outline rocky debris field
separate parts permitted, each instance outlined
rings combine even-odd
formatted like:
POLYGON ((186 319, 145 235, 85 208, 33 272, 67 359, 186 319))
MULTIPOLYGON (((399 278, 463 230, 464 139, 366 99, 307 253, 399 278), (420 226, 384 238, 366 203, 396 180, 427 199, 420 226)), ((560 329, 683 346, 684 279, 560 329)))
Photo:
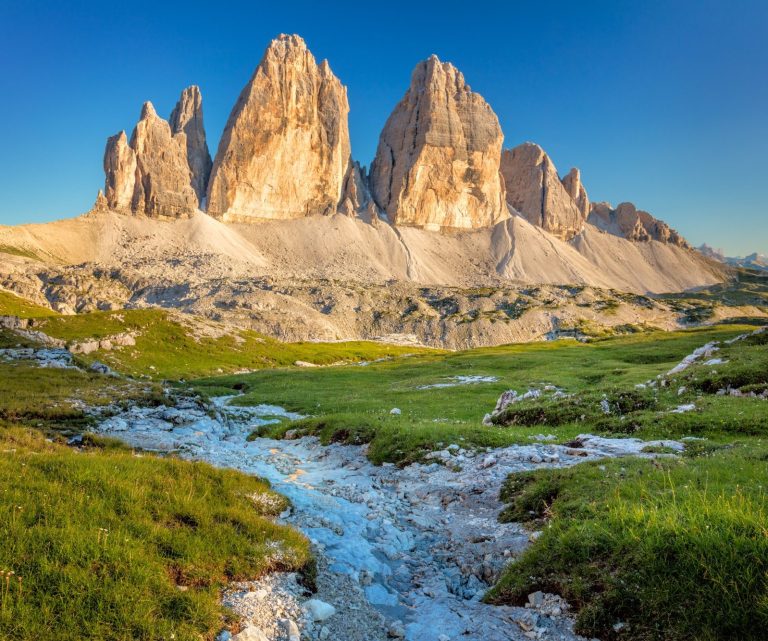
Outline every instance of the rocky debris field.
MULTIPOLYGON (((559 467, 610 456, 641 455, 651 443, 633 439, 610 439, 581 435, 575 448, 548 443, 545 436, 531 444, 486 451, 467 450, 455 443, 431 455, 430 461, 400 469, 392 465, 374 466, 365 458, 365 446, 322 445, 312 437, 290 440, 246 439, 256 427, 296 416, 269 404, 246 409, 228 404, 231 397, 221 397, 209 408, 190 398, 178 400, 174 408, 134 408, 102 421, 99 430, 141 448, 171 453, 263 476, 292 501, 293 509, 283 517, 310 537, 319 560, 318 593, 311 596, 294 575, 272 575, 255 583, 234 585, 224 598, 243 619, 243 628, 232 638, 238 641, 342 638, 361 641, 400 637, 412 641, 443 641, 456 638, 481 641, 537 638, 569 641, 576 639, 566 605, 553 595, 532 594, 527 608, 489 606, 480 599, 506 563, 526 547, 535 534, 514 523, 498 523, 499 489, 509 473, 548 467, 559 467)), ((654 444, 681 449, 682 445, 665 441, 654 444)))

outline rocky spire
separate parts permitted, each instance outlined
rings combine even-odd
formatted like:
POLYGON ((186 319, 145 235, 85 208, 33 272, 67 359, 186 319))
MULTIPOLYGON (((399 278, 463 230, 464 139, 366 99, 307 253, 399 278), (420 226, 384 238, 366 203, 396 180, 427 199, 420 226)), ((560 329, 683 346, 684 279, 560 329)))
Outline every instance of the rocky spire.
MULTIPOLYGON (((530 222, 564 240, 568 240, 582 231, 585 223, 586 215, 560 180, 553 162, 540 146, 532 143, 525 143, 514 148, 503 152, 501 160, 501 172, 505 181, 507 203, 530 222)), ((574 188, 579 177, 572 175, 568 182, 569 188, 574 188)), ((576 193, 581 193, 580 183, 576 193)))
POLYGON ((104 159, 106 205, 112 210, 156 216, 180 217, 192 214, 200 205, 199 195, 204 193, 210 166, 202 119, 202 103, 199 89, 194 86, 184 90, 172 114, 173 131, 169 122, 159 117, 150 101, 145 103, 129 144, 124 131, 108 139, 104 159))
POLYGON ((130 146, 135 151, 137 164, 135 185, 132 203, 132 211, 152 216, 182 216, 191 214, 199 206, 192 184, 192 178, 186 155, 186 142, 184 134, 174 137, 168 122, 158 116, 151 102, 146 102, 143 107, 140 119, 132 135, 130 146))
POLYGON ((205 196, 212 166, 212 162, 207 143, 203 121, 202 98, 199 86, 193 85, 182 91, 180 98, 171 114, 169 122, 173 135, 185 134, 186 152, 187 160, 192 176, 192 186, 201 204, 205 196))
POLYGON ((563 185, 571 198, 577 206, 583 218, 586 220, 590 210, 590 203, 585 189, 580 178, 580 170, 577 168, 572 168, 570 171, 562 180, 563 185))
POLYGON ((417 65, 412 74, 410 87, 387 121, 381 134, 376 156, 371 168, 371 192, 377 204, 395 224, 431 227, 476 228, 489 226, 508 217, 499 165, 503 136, 496 116, 484 99, 467 85, 462 74, 452 65, 433 56, 417 65))
POLYGON ((347 115, 349 110, 346 89, 332 72, 326 60, 318 65, 301 37, 294 35, 281 35, 271 42, 254 74, 241 93, 229 117, 215 159, 208 190, 207 209, 211 215, 228 219, 272 218, 284 219, 336 212, 342 197, 342 189, 350 163, 350 148, 347 115))
POLYGON ((118 134, 107 139, 103 162, 105 177, 105 196, 108 206, 112 209, 120 211, 131 211, 136 178, 136 154, 129 144, 124 130, 118 134))

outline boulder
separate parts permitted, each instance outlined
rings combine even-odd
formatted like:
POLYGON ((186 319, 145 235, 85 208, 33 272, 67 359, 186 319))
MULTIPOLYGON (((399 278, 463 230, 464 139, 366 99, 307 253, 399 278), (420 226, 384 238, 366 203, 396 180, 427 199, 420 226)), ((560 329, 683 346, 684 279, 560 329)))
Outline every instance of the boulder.
POLYGON ((381 134, 375 159, 371 167, 370 186, 375 202, 393 224, 418 226, 430 229, 487 227, 509 217, 499 167, 503 136, 496 115, 482 96, 472 91, 461 73, 451 63, 443 63, 435 55, 417 65, 412 74, 410 87, 387 121, 381 134))
POLYGON ((263 631, 259 627, 252 625, 247 625, 242 631, 232 637, 231 636, 231 641, 269 641, 269 639, 263 631))
POLYGON ((293 219, 315 214, 334 214, 341 202, 342 190, 350 163, 350 147, 347 116, 349 111, 346 89, 332 72, 327 61, 317 64, 302 38, 295 35, 280 35, 268 47, 253 76, 242 91, 225 127, 214 163, 208 191, 207 212, 224 220, 293 219))
POLYGON ((304 608, 307 613, 314 622, 324 621, 332 616, 336 613, 336 608, 332 605, 318 599, 310 599, 304 603, 304 608))

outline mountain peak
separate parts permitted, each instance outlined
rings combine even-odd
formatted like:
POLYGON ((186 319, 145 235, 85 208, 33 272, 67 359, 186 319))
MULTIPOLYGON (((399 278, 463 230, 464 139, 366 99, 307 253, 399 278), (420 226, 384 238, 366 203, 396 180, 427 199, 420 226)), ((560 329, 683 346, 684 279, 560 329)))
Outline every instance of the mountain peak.
POLYGON ((261 218, 287 219, 334 212, 342 200, 342 189, 350 162, 350 148, 347 116, 349 111, 346 90, 325 61, 319 65, 300 36, 282 34, 271 42, 253 75, 242 91, 229 117, 215 159, 208 190, 208 212, 217 217, 239 220, 261 218))
POLYGON ((508 217, 499 170, 500 155, 503 137, 496 115, 481 96, 471 91, 464 81, 463 75, 450 63, 442 63, 435 55, 417 64, 412 74, 409 88, 390 116, 381 134, 376 156, 371 168, 371 189, 375 200, 393 223, 431 228, 474 228, 490 226, 508 217))

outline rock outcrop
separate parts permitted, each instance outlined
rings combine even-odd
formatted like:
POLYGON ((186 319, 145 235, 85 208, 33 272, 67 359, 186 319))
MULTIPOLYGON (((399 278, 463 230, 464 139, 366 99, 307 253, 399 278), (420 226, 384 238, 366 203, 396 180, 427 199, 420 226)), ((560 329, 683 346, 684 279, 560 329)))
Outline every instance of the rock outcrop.
POLYGON ((143 107, 141 117, 134 130, 130 144, 136 155, 136 179, 131 210, 151 216, 169 216, 176 217, 189 215, 198 208, 198 200, 192 185, 192 175, 187 160, 185 134, 174 136, 168 122, 158 116, 151 102, 146 102, 143 107))
POLYGON ((562 183, 554 164, 540 146, 532 143, 525 143, 510 150, 504 150, 501 159, 501 171, 505 182, 507 203, 530 222, 563 240, 568 240, 582 231, 587 215, 583 203, 588 202, 586 193, 581 185, 578 170, 573 170, 562 183), (576 193, 576 200, 571 196, 576 193))
POLYGON ((379 220, 378 209, 373 200, 368 187, 368 177, 364 168, 356 161, 350 164, 343 186, 341 202, 338 209, 339 213, 353 217, 359 217, 368 222, 375 224, 379 220))
POLYGON ((256 218, 287 219, 335 212, 342 200, 342 190, 350 162, 350 148, 347 116, 349 111, 346 89, 332 72, 326 60, 318 65, 300 36, 281 35, 270 44, 251 79, 242 91, 226 125, 214 163, 208 190, 207 209, 212 216, 229 220, 244 220, 256 218))
POLYGON ((185 137, 187 162, 192 175, 192 186, 201 204, 205 198, 212 165, 212 161, 209 151, 203 122, 202 99, 200 88, 194 85, 183 90, 180 99, 171 114, 169 121, 173 135, 184 133, 185 137))
POLYGON ((193 86, 184 90, 172 114, 173 131, 169 122, 158 116, 151 102, 146 102, 129 143, 124 131, 108 139, 104 157, 105 184, 104 197, 107 207, 114 210, 151 216, 182 217, 191 215, 200 205, 199 195, 208 178, 210 162, 202 119, 202 104, 199 89, 193 86))
POLYGON ((689 248, 687 241, 676 231, 664 222, 654 217, 648 212, 637 209, 634 204, 627 202, 619 204, 614 210, 607 202, 592 203, 588 222, 609 233, 637 242, 645 242, 653 240, 678 246, 684 248, 689 248))
POLYGON ((104 193, 109 207, 119 211, 130 211, 132 204, 136 178, 136 154, 129 144, 124 130, 118 134, 107 139, 103 162, 105 177, 105 186, 104 193))
POLYGON ((496 116, 484 99, 467 85, 462 74, 452 65, 433 56, 417 65, 413 72, 410 87, 387 121, 381 134, 376 156, 371 168, 370 185, 374 200, 393 224, 420 226, 431 229, 444 228, 478 228, 490 226, 510 216, 504 201, 504 187, 499 172, 499 167, 503 136, 496 116))
POLYGON ((577 206, 584 220, 588 217, 590 209, 590 202, 586 191, 581 181, 579 168, 572 168, 568 174, 562 179, 562 183, 571 198, 577 206))

